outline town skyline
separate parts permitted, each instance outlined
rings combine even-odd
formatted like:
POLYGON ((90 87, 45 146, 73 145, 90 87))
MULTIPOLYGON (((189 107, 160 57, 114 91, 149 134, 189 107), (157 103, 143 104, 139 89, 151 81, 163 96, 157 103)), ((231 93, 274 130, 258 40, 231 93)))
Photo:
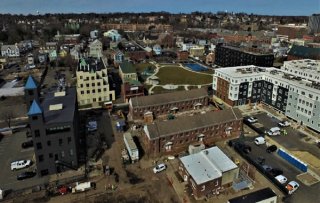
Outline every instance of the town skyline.
POLYGON ((25 14, 66 13, 101 13, 124 12, 142 13, 153 12, 161 12, 161 11, 173 13, 189 13, 198 11, 201 12, 212 12, 225 11, 239 13, 239 12, 259 14, 260 15, 274 15, 297 16, 307 16, 315 13, 319 13, 319 9, 320 4, 318 0, 309 0, 307 4, 301 4, 301 2, 297 0, 284 0, 280 2, 275 0, 265 1, 267 0, 238 0, 234 1, 228 0, 224 1, 216 0, 203 0, 197 1, 191 0, 186 2, 181 0, 172 1, 168 0, 163 0, 160 5, 156 5, 160 1, 154 1, 138 0, 133 2, 128 0, 116 1, 117 2, 109 1, 100 2, 96 0, 89 1, 85 0, 71 0, 63 1, 53 0, 44 4, 39 0, 29 0, 27 4, 22 6, 22 0, 2 0, 0 3, 0 13, 21 14, 25 14))

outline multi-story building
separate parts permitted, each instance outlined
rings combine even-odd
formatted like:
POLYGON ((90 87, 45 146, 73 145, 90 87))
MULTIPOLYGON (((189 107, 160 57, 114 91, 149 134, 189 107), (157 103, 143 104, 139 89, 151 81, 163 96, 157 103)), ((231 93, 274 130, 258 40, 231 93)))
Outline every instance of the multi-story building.
POLYGON ((190 187, 195 198, 199 199, 216 194, 219 194, 221 191, 231 187, 234 180, 238 178, 239 173, 239 169, 237 165, 222 151, 216 146, 200 151, 200 152, 179 158, 179 173, 182 177, 184 181, 188 183, 190 187))
POLYGON ((95 40, 89 44, 89 56, 92 57, 98 58, 102 57, 102 50, 103 52, 102 42, 101 42, 97 39, 95 40))
POLYGON ((78 68, 76 72, 77 82, 77 90, 78 102, 79 106, 88 105, 97 106, 101 106, 104 102, 108 102, 114 100, 115 100, 115 92, 110 90, 108 78, 107 68, 105 67, 103 63, 100 59, 88 58, 82 58, 80 60, 78 68))
MULTIPOLYGON (((46 93, 42 101, 41 102, 35 98, 28 112, 29 121, 34 147, 37 170, 38 175, 41 176, 58 173, 70 168, 75 170, 78 166, 78 117, 76 92, 75 88, 68 88, 64 90, 66 91, 46 93)), ((32 95, 27 95, 29 98, 35 95, 32 91, 32 95)), ((25 93, 29 94, 29 90, 25 93)))
POLYGON ((129 101, 129 118, 134 120, 135 119, 143 119, 145 114, 152 112, 154 116, 164 115, 170 113, 170 112, 174 113, 180 111, 186 111, 194 109, 200 108, 208 105, 208 94, 206 89, 203 88, 199 89, 195 89, 187 91, 180 91, 162 94, 151 95, 147 96, 139 97, 132 97, 129 101))
POLYGON ((128 103, 130 98, 135 97, 144 96, 144 86, 139 81, 135 80, 131 80, 131 81, 126 82, 122 85, 122 89, 121 91, 124 99, 126 103, 128 103))
POLYGON ((279 25, 278 27, 277 34, 281 35, 285 35, 288 36, 289 39, 302 38, 303 36, 303 35, 307 34, 308 30, 306 25, 301 25, 289 24, 287 25, 279 25))
POLYGON ((199 57, 204 56, 204 53, 205 51, 203 46, 195 46, 197 47, 192 47, 189 49, 190 55, 191 56, 195 57, 199 57))
POLYGON ((200 143, 204 143, 206 145, 213 145, 215 142, 238 137, 242 131, 242 116, 239 109, 230 108, 225 110, 217 111, 211 111, 204 114, 198 114, 191 116, 187 116, 179 117, 173 120, 161 121, 156 121, 153 123, 144 126, 144 144, 147 155, 153 157, 171 154, 175 155, 183 151, 186 151, 189 145, 200 143))
POLYGON ((227 103, 233 106, 259 102, 265 103, 282 112, 287 116, 319 132, 320 132, 320 84, 319 61, 305 59, 307 60, 298 60, 285 62, 281 69, 271 68, 262 68, 254 66, 246 66, 232 67, 216 69, 213 81, 213 89, 216 95, 227 103))
POLYGON ((310 34, 311 33, 320 33, 320 14, 314 14, 310 16, 309 19, 308 26, 310 34))
POLYGON ((269 67, 273 66, 274 56, 272 53, 267 53, 261 52, 259 53, 257 49, 255 52, 251 51, 249 51, 235 47, 221 45, 217 45, 216 47, 215 56, 215 64, 225 67, 237 66, 252 65, 260 66, 265 67, 269 67))

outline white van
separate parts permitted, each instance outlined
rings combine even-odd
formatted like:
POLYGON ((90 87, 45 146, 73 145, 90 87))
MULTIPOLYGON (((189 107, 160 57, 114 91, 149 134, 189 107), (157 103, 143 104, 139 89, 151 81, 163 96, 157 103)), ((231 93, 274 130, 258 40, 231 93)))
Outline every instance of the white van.
POLYGON ((265 138, 261 137, 259 137, 255 138, 255 141, 254 141, 256 145, 260 145, 265 144, 265 138))
POLYGON ((274 127, 270 129, 267 133, 267 134, 271 136, 276 135, 280 135, 280 128, 278 127, 274 127))

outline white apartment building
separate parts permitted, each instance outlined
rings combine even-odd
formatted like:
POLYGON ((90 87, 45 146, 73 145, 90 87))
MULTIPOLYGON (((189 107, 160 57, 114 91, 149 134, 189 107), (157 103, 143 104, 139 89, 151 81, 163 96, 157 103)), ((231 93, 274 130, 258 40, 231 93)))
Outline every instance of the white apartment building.
POLYGON ((115 100, 115 92, 110 90, 108 79, 107 69, 103 63, 100 59, 85 58, 80 59, 78 68, 76 73, 77 81, 77 90, 78 102, 79 106, 89 105, 96 106, 102 106, 104 102, 108 102, 114 100, 115 100))
POLYGON ((271 106, 285 114, 286 116, 295 120, 300 123, 320 132, 320 82, 319 78, 320 74, 319 67, 319 61, 310 60, 300 60, 285 62, 284 66, 280 69, 272 68, 265 68, 253 66, 247 66, 231 67, 216 69, 213 79, 213 89, 216 95, 227 103, 232 106, 258 102, 261 102, 271 106))

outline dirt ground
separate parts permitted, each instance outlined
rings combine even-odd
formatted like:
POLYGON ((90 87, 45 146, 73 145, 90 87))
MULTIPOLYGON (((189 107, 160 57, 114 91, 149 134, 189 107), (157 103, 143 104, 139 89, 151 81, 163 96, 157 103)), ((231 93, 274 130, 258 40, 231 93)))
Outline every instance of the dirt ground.
MULTIPOLYGON (((26 117, 27 110, 26 108, 25 101, 23 96, 19 96, 15 97, 8 97, 1 101, 0 102, 0 120, 4 120, 5 113, 12 113, 12 117, 15 118, 22 117, 26 117)), ((6 126, 0 126, 3 127, 8 127, 6 126)))

